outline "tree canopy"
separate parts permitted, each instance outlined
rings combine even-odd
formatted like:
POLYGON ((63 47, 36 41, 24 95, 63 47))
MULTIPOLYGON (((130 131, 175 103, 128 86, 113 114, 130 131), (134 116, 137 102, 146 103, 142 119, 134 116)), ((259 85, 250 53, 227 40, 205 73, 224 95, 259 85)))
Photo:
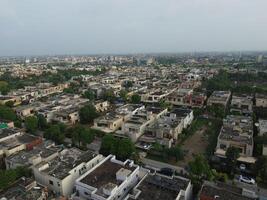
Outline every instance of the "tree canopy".
POLYGON ((86 105, 79 110, 80 122, 83 124, 92 123, 94 119, 98 117, 100 115, 97 112, 95 107, 91 104, 88 104, 86 105))
POLYGON ((38 120, 36 116, 30 116, 26 118, 25 121, 25 126, 28 132, 32 133, 33 134, 35 133, 38 127, 38 120))

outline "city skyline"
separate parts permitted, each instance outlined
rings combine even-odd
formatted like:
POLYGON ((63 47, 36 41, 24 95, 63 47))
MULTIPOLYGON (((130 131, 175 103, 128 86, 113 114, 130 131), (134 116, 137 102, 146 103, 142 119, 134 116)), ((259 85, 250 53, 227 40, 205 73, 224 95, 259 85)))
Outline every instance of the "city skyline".
POLYGON ((109 1, 99 0, 60 1, 54 2, 50 0, 46 1, 12 1, 2 0, 0 4, 0 23, 1 27, 0 34, 0 56, 56 55, 116 54, 163 53, 201 52, 224 51, 266 51, 267 31, 264 23, 267 19, 267 15, 264 9, 267 5, 267 1, 259 0, 252 1, 244 0, 225 1, 199 0, 160 1, 155 2, 150 0, 139 2, 128 0, 113 0, 109 1))

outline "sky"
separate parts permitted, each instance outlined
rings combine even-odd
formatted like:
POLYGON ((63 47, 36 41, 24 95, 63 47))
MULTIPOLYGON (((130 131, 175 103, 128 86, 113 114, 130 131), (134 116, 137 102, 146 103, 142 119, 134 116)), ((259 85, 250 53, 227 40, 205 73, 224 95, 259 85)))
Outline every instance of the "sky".
POLYGON ((171 52, 224 51, 257 50, 267 50, 267 0, 0 0, 0 56, 35 55, 74 54, 108 54, 146 53, 171 52))

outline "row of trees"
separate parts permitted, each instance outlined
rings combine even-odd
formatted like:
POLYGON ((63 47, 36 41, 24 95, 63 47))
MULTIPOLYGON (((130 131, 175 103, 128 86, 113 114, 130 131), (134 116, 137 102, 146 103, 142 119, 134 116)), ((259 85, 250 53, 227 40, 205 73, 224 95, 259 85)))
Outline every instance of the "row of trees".
POLYGON ((170 148, 165 148, 161 145, 159 143, 155 143, 153 146, 153 147, 149 152, 150 155, 154 156, 158 156, 164 160, 171 160, 175 159, 176 163, 184 158, 184 154, 180 146, 174 146, 170 148))
POLYGON ((134 145, 130 139, 126 138, 117 138, 115 137, 111 134, 106 134, 102 139, 102 145, 101 143, 100 153, 106 156, 110 154, 116 155, 117 158, 121 160, 125 160, 133 157, 133 153, 135 152, 135 148, 134 145))

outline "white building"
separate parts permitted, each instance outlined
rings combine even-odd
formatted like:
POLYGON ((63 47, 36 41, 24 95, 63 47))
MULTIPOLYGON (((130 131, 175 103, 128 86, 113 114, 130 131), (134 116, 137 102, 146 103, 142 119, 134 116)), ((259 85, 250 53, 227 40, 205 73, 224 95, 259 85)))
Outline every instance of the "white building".
POLYGON ((61 152, 59 156, 54 159, 47 162, 42 162, 37 165, 33 167, 33 171, 35 179, 39 184, 45 186, 54 192, 58 195, 62 195, 66 197, 70 196, 73 192, 73 187, 76 179, 77 179, 83 174, 95 166, 103 159, 103 155, 98 155, 91 152, 83 152, 77 149, 74 148, 70 149, 66 149, 61 152))

